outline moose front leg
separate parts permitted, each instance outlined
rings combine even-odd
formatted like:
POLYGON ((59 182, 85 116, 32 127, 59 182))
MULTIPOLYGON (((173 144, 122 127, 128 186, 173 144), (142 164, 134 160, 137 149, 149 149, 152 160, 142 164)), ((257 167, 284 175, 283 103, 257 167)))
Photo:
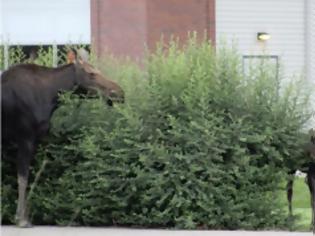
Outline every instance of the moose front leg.
POLYGON ((31 227, 31 225, 29 221, 27 201, 27 192, 26 194, 28 184, 29 172, 30 162, 34 154, 35 144, 31 141, 24 141, 19 143, 18 147, 17 166, 18 188, 18 202, 16 216, 16 222, 19 227, 31 227))

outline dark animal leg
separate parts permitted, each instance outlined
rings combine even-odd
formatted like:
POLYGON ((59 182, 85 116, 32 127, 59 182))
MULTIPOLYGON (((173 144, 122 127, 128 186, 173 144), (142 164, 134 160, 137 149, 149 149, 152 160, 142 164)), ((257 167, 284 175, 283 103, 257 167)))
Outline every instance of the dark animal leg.
POLYGON ((26 195, 26 192, 28 183, 29 171, 30 162, 34 154, 34 151, 35 147, 33 142, 31 141, 24 141, 20 143, 19 142, 18 149, 17 164, 18 186, 18 203, 16 215, 17 225, 20 227, 30 227, 31 225, 28 218, 27 193, 26 195))
POLYGON ((309 188, 311 194, 311 198, 312 216, 312 227, 314 235, 315 233, 315 163, 311 163, 308 170, 307 176, 307 180, 309 188))
MULTIPOLYGON (((294 179, 293 177, 289 179, 287 185, 287 196, 289 211, 289 217, 292 217, 292 206, 293 190, 293 185, 294 179)), ((291 172, 290 175, 292 175, 291 172)))

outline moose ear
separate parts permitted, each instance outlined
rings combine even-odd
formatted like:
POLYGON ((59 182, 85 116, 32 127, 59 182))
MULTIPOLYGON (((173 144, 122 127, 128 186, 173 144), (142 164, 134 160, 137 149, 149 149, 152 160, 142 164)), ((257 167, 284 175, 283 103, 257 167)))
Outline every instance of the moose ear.
POLYGON ((70 49, 67 53, 66 57, 67 63, 67 64, 76 63, 76 55, 75 51, 71 50, 70 49))
POLYGON ((82 60, 84 62, 88 62, 89 58, 89 54, 85 49, 81 48, 77 51, 77 58, 78 60, 82 60))

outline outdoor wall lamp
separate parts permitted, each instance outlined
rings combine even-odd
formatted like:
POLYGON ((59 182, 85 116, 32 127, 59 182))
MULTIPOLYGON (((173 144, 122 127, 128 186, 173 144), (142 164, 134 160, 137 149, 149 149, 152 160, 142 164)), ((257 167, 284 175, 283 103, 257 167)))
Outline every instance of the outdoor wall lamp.
POLYGON ((270 34, 269 34, 265 32, 258 32, 257 35, 257 39, 260 41, 266 41, 270 39, 271 38, 270 34))

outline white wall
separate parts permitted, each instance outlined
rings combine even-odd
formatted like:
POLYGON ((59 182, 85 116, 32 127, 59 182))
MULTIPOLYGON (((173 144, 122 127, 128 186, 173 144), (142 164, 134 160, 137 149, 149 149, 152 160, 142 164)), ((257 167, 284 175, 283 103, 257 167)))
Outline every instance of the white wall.
POLYGON ((309 65, 307 69, 309 81, 310 79, 315 85, 315 1, 313 0, 306 0, 306 48, 307 46, 306 55, 306 60, 308 61, 308 65, 309 65))
POLYGON ((90 44, 90 0, 0 0, 2 7, 2 9, 0 4, 0 36, 4 41, 5 43, 24 45, 51 44, 55 43, 60 44, 75 43, 90 44))
POLYGON ((3 32, 3 13, 2 15, 3 9, 3 2, 4 1, 0 0, 0 44, 2 44, 3 37, 1 33, 3 32))
MULTIPOLYGON (((222 38, 228 41, 235 40, 242 55, 260 55, 265 53, 279 56, 280 62, 284 68, 284 77, 289 78, 294 74, 305 73, 308 80, 314 85, 315 90, 315 0, 216 0, 216 23, 217 41, 219 46, 222 38), (257 41, 257 32, 267 32, 271 35, 271 39, 266 42, 261 42, 257 41)), ((309 127, 315 127, 315 114, 313 119, 310 123, 309 127)), ((313 107, 315 107, 315 91, 313 97, 313 107)))
MULTIPOLYGON (((315 2, 314 0, 306 0, 306 51, 307 71, 308 78, 315 90, 315 2)), ((315 128, 315 114, 314 112, 313 118, 310 125, 311 127, 315 128)), ((314 109, 315 107, 315 91, 314 92, 312 98, 313 104, 312 102, 314 109)))
POLYGON ((304 29, 305 27, 304 0, 216 0, 216 22, 217 42, 220 43, 220 38, 224 38, 228 40, 235 39, 238 43, 239 50, 244 55, 262 55, 264 50, 269 54, 278 55, 281 59, 281 63, 283 63, 288 74, 305 72, 305 36, 304 29), (257 32, 267 32, 271 35, 271 39, 264 43, 257 41, 257 32))

